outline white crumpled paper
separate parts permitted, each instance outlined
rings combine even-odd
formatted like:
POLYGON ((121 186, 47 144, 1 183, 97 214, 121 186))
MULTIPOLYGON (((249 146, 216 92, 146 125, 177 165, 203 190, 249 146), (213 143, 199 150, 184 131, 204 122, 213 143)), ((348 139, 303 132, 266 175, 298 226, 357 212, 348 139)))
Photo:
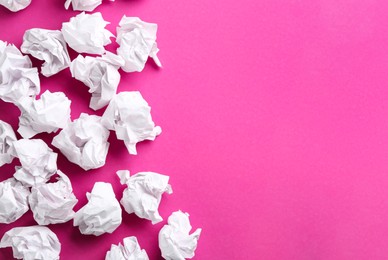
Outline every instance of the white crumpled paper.
POLYGON ((21 54, 21 52, 12 44, 8 45, 7 43, 0 40, 0 99, 6 102, 17 103, 21 97, 34 96, 40 93, 40 82, 37 68, 33 68, 30 58, 21 54))
POLYGON ((199 237, 202 230, 199 228, 191 234, 189 234, 192 228, 190 224, 189 217, 189 213, 184 213, 180 211, 173 212, 171 216, 168 219, 168 225, 166 225, 160 230, 159 235, 159 246, 161 250, 163 258, 167 260, 179 260, 190 259, 194 257, 199 237))
POLYGON ((120 179, 121 184, 126 184, 127 188, 123 191, 123 196, 120 202, 123 206, 126 212, 130 214, 135 213, 138 217, 150 220, 155 224, 163 220, 158 211, 158 209, 161 199, 163 193, 172 194, 172 189, 170 184, 168 184, 169 176, 164 175, 152 172, 140 172, 130 177, 130 173, 126 170, 116 172, 120 179))
POLYGON ((48 90, 41 95, 39 100, 28 98, 20 98, 18 106, 21 111, 21 115, 19 118, 19 126, 18 131, 23 138, 30 138, 39 133, 47 132, 48 133, 56 132, 58 129, 63 128, 70 122, 70 114, 71 110, 70 108, 71 102, 63 92, 56 92, 52 93, 48 90))
POLYGON ((5 164, 11 163, 14 157, 10 154, 12 142, 16 141, 16 137, 14 132, 11 126, 7 123, 1 120, 0 121, 0 167, 4 165, 5 164))
POLYGON ((30 193, 29 188, 25 187, 18 181, 14 178, 11 178, 4 181, 0 182, 0 223, 11 223, 15 221, 21 217, 24 213, 28 211, 29 208, 27 199, 30 193))
POLYGON ((73 10, 80 11, 92 11, 98 6, 102 4, 102 0, 66 0, 65 4, 65 8, 68 9, 71 3, 72 5, 73 10))
POLYGON ((88 203, 78 211, 76 213, 74 217, 74 226, 79 226, 80 232, 87 235, 91 234, 97 236, 106 233, 111 233, 122 223, 122 211, 119 203, 116 198, 111 183, 96 182, 91 193, 87 193, 88 203))
POLYGON ((51 224, 64 223, 70 220, 74 217, 75 211, 74 213, 73 208, 77 203, 78 201, 74 194, 70 180, 65 174, 58 170, 57 173, 59 176, 56 183, 45 183, 32 188, 30 196, 28 198, 29 204, 33 213, 33 217, 39 225, 46 225, 51 224))
POLYGON ((62 34, 60 30, 50 30, 35 28, 26 31, 23 37, 23 43, 21 47, 22 52, 30 54, 34 57, 40 60, 44 60, 45 62, 42 66, 41 71, 43 75, 47 77, 53 75, 66 68, 69 67, 70 59, 65 41, 62 34))
POLYGON ((127 237, 123 239, 123 246, 120 242, 118 245, 111 245, 111 247, 110 251, 108 251, 106 255, 105 260, 149 260, 148 256, 145 250, 140 248, 140 244, 139 246, 136 236, 130 236, 132 237, 127 237))
POLYGON ((106 53, 104 46, 111 43, 110 37, 115 37, 112 33, 105 29, 105 26, 110 23, 105 21, 99 12, 91 14, 86 14, 83 12, 76 16, 71 18, 69 22, 63 23, 62 28, 62 32, 65 40, 70 47, 79 53, 100 54, 106 53))
POLYGON ((30 140, 28 139, 21 139, 14 142, 11 148, 11 154, 15 157, 19 158, 21 165, 16 167, 16 171, 14 177, 28 187, 38 185, 47 182, 52 175, 54 175, 57 170, 57 153, 54 153, 46 144, 43 140, 37 139, 30 140))
POLYGON ((8 9, 13 12, 16 12, 26 8, 26 7, 30 5, 31 1, 32 0, 0 0, 0 4, 8 9))
POLYGON ((121 78, 118 69, 124 64, 124 60, 120 57, 108 51, 103 57, 94 58, 89 56, 85 57, 79 55, 76 59, 72 61, 70 68, 73 77, 82 82, 89 87, 89 92, 93 94, 90 103, 90 108, 97 110, 109 104, 109 102, 115 95, 121 78))
POLYGON ((122 56, 125 60, 125 64, 122 68, 124 71, 129 72, 142 71, 148 58, 151 57, 160 68, 162 66, 157 56, 158 50, 156 40, 157 24, 144 22, 137 17, 127 17, 124 15, 117 28, 117 42, 120 46, 117 50, 118 55, 122 56))
POLYGON ((58 260, 60 253, 61 249, 61 245, 56 234, 51 231, 48 227, 42 226, 29 226, 25 227, 17 227, 10 230, 5 233, 1 240, 0 244, 0 248, 12 247, 13 252, 13 256, 17 259, 32 260, 58 260))
POLYGON ((103 122, 107 128, 116 132, 116 135, 119 140, 124 140, 127 149, 130 154, 137 154, 136 147, 136 143, 146 140, 154 140, 162 131, 160 127, 155 125, 151 116, 151 108, 138 91, 133 91, 129 92, 121 92, 114 97, 110 102, 103 115, 103 122))
POLYGON ((61 150, 68 160, 80 166, 85 170, 93 169, 101 167, 105 164, 106 157, 108 152, 109 144, 108 139, 110 132, 101 124, 101 117, 94 115, 90 115, 82 113, 79 118, 75 120, 66 127, 53 139, 52 144, 54 146, 61 150))

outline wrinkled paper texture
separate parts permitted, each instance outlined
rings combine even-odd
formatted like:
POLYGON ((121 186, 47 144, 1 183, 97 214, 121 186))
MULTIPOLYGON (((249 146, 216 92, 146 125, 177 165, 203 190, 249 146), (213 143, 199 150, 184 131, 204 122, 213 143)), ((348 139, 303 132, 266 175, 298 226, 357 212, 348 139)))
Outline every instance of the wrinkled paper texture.
POLYGON ((179 260, 190 259, 194 257, 199 237, 202 230, 199 228, 191 234, 189 234, 192 228, 189 219, 189 213, 184 213, 180 211, 173 212, 171 216, 168 219, 168 225, 166 225, 160 230, 159 235, 159 246, 161 250, 163 258, 167 260, 179 260))
POLYGON ((69 22, 63 23, 62 28, 62 32, 65 40, 70 47, 79 53, 100 54, 100 55, 106 52, 104 46, 111 43, 110 37, 115 37, 112 33, 105 29, 105 26, 110 23, 105 21, 99 12, 91 14, 86 14, 83 12, 76 16, 71 18, 69 22))
POLYGON ((52 142, 53 146, 57 147, 66 157, 70 161, 80 166, 85 170, 93 169, 101 167, 105 164, 109 146, 108 140, 109 134, 109 130, 104 127, 101 122, 101 117, 94 115, 90 115, 82 113, 79 118, 70 123, 56 136, 54 138, 52 142))
POLYGON ((32 0, 0 0, 0 4, 8 9, 13 12, 16 12, 26 8, 26 7, 30 5, 31 1, 32 0))
POLYGON ((39 133, 47 132, 48 133, 56 132, 60 128, 64 128, 70 121, 70 114, 71 110, 70 108, 71 102, 63 92, 56 92, 52 93, 47 90, 41 95, 39 100, 28 98, 21 98, 18 106, 21 111, 21 115, 19 118, 19 126, 18 131, 23 138, 30 138, 39 133))
POLYGON ((77 203, 78 201, 74 194, 70 180, 65 174, 58 170, 57 173, 59 176, 56 183, 45 183, 31 188, 31 194, 28 198, 29 202, 34 218, 39 225, 46 225, 51 224, 64 223, 70 220, 74 217, 75 211, 74 213, 73 208, 77 203))
POLYGON ((109 101, 113 98, 116 93, 121 77, 118 71, 119 67, 123 65, 125 61, 120 57, 108 51, 104 56, 95 58, 90 56, 84 57, 80 55, 71 63, 70 69, 73 77, 82 82, 89 87, 89 93, 92 93, 90 104, 90 108, 97 110, 109 104, 109 101))
POLYGON ((124 15, 117 28, 117 42, 120 46, 117 50, 118 55, 122 56, 126 62, 122 69, 127 72, 139 72, 143 70, 149 57, 153 58, 158 67, 162 67, 157 55, 158 50, 156 40, 157 28, 157 24, 144 22, 137 17, 127 17, 124 15))
POLYGON ((154 140, 161 133, 161 129, 159 126, 155 126, 151 116, 151 108, 138 91, 133 91, 129 92, 121 92, 114 97, 110 102, 103 115, 103 123, 107 128, 116 132, 116 135, 119 140, 123 140, 130 154, 137 154, 136 147, 136 143, 146 140, 154 140))
POLYGON ((13 142, 16 141, 16 137, 11 125, 1 120, 0 121, 0 167, 4 165, 5 164, 11 163, 14 157, 10 154, 11 149, 10 149, 13 142))
POLYGON ((49 228, 42 226, 30 226, 26 227, 17 227, 10 230, 5 233, 1 240, 0 244, 0 248, 12 247, 13 252, 13 256, 18 259, 31 260, 58 260, 60 253, 61 249, 61 245, 56 234, 52 232, 49 228))
POLYGON ((158 211, 158 209, 161 199, 163 193, 172 194, 172 189, 170 184, 168 184, 169 176, 164 175, 152 172, 140 172, 130 177, 129 171, 123 170, 116 172, 120 178, 120 182, 127 185, 127 188, 123 191, 123 196, 120 202, 123 206, 126 212, 130 214, 135 213, 138 217, 151 220, 153 225, 163 220, 158 211))
POLYGON ((28 187, 38 185, 47 182, 50 178, 57 170, 57 154, 52 151, 43 140, 37 139, 30 140, 28 139, 23 139, 13 142, 11 149, 11 154, 16 157, 20 160, 21 166, 17 166, 15 171, 14 177, 28 187))
POLYGON ((116 198, 111 183, 96 182, 91 193, 87 193, 88 203, 78 211, 76 213, 74 217, 74 226, 78 226, 82 234, 89 235, 91 234, 97 236, 106 233, 111 233, 122 223, 122 211, 119 203, 116 198))
POLYGON ((130 237, 126 237, 123 241, 123 246, 120 242, 118 245, 112 245, 110 251, 108 251, 106 255, 105 260, 149 260, 148 256, 145 250, 141 249, 136 237, 132 236, 130 237))
POLYGON ((4 223, 8 224, 13 222, 20 218, 23 214, 27 212, 29 208, 28 203, 28 197, 30 193, 29 189, 23 186, 20 182, 13 178, 11 178, 4 181, 0 182, 0 223, 4 223))
POLYGON ((78 11, 93 11, 97 6, 101 5, 102 1, 103 0, 66 0, 65 4, 65 8, 68 9, 71 3, 72 5, 73 10, 78 11))
POLYGON ((4 42, 0 40, 0 99, 6 102, 17 103, 21 97, 36 96, 40 91, 40 82, 37 68, 33 68, 30 58, 21 54, 21 53, 14 45, 4 42))
POLYGON ((64 69, 68 67, 70 63, 70 59, 65 41, 62 34, 60 30, 49 30, 43 29, 35 28, 26 31, 23 37, 23 43, 21 47, 22 52, 30 54, 34 57, 45 62, 42 66, 41 71, 44 76, 48 77, 55 74, 64 69))

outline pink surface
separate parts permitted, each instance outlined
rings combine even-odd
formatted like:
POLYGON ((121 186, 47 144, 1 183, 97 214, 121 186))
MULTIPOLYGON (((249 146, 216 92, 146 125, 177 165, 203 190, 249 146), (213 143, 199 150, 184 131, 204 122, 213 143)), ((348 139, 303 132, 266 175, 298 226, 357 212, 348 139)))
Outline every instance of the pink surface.
MULTIPOLYGON (((107 27, 113 32, 123 14, 159 24, 158 41, 163 69, 159 70, 150 61, 142 73, 123 74, 120 90, 139 90, 152 107, 154 121, 164 129, 156 141, 138 145, 139 156, 127 156, 124 144, 111 135, 111 146, 105 168, 88 172, 68 162, 63 156, 59 156, 59 168, 70 176, 78 199, 77 210, 86 203, 85 193, 98 181, 111 181, 119 199, 123 189, 114 173, 120 169, 130 169, 132 173, 150 170, 170 175, 174 193, 163 198, 159 212, 166 219, 173 211, 181 209, 190 213, 193 228, 202 227, 203 231, 196 253, 198 259, 388 259, 388 225, 388 87, 388 2, 375 0, 267 1, 252 0, 238 1, 190 1, 118 0, 113 3, 106 1, 98 9, 111 24, 107 27)), ((120 242, 126 236, 135 235, 152 259, 161 259, 157 241, 158 232, 165 222, 153 226, 150 222, 125 213, 122 224, 112 235, 83 236, 69 223, 50 226, 62 243, 61 259, 103 259, 111 244, 120 242)), ((77 12, 63 10, 63 1, 34 0, 28 9, 14 14, 0 8, 0 38, 20 46, 24 30, 35 27, 57 29, 77 12)), ((85 86, 72 78, 67 70, 50 78, 42 78, 42 90, 63 91, 72 99, 72 119, 77 118, 81 112, 88 112, 89 95, 85 86)), ((16 129, 18 112, 12 105, 0 102, 0 119, 10 122, 16 129)), ((0 235, 12 227, 36 224, 30 212, 11 225, 0 225, 0 235)), ((14 165, 2 167, 1 180, 12 176, 14 165)), ((1 249, 0 259, 11 259, 11 251, 1 249)), ((50 142, 54 135, 38 135, 50 142)), ((115 43, 109 49, 115 50, 115 43)))

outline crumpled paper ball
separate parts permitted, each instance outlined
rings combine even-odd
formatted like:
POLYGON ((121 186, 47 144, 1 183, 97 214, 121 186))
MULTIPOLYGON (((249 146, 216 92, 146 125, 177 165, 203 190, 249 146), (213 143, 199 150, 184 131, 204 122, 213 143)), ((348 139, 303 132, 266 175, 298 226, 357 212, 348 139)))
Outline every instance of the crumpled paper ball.
POLYGON ((1 5, 5 7, 10 10, 10 11, 15 12, 25 9, 26 7, 30 5, 31 1, 32 0, 0 0, 0 5, 1 5))
POLYGON ((120 242, 118 245, 111 245, 111 247, 110 251, 108 251, 106 255, 105 260, 149 260, 148 256, 145 250, 141 249, 136 237, 132 236, 130 237, 126 237, 123 241, 123 246, 120 242))
POLYGON ((105 26, 110 23, 104 20, 102 16, 99 12, 91 14, 86 14, 83 12, 74 17, 71 18, 69 22, 63 23, 62 28, 62 32, 65 40, 70 47, 79 53, 100 54, 100 55, 106 52, 104 46, 111 43, 110 37, 114 37, 114 35, 109 31, 105 29, 105 26))
POLYGON ((65 4, 65 8, 68 9, 71 3, 72 7, 72 9, 76 11, 93 11, 97 6, 101 5, 102 1, 103 0, 66 0, 65 4))
POLYGON ((12 144, 15 140, 16 142, 16 137, 11 125, 1 120, 0 121, 0 167, 4 165, 5 164, 11 163, 14 157, 10 154, 12 144))
POLYGON ((52 142, 53 146, 57 147, 66 157, 70 161, 80 166, 85 170, 93 169, 101 167, 105 164, 106 157, 108 152, 109 144, 108 139, 110 132, 101 124, 101 117, 94 115, 90 115, 82 113, 79 118, 75 120, 67 126, 56 136, 54 138, 52 142))
POLYGON ((13 251, 13 256, 18 259, 31 260, 58 260, 60 255, 61 245, 56 234, 52 232, 49 228, 42 226, 29 226, 25 227, 17 227, 10 230, 5 233, 0 242, 0 248, 11 247, 13 251))
POLYGON ((120 202, 123 206, 126 212, 130 214, 135 213, 138 217, 151 220, 153 225, 163 220, 158 211, 158 209, 161 199, 163 193, 172 194, 172 189, 170 184, 168 184, 169 176, 164 175, 152 172, 140 172, 132 176, 131 177, 129 171, 124 170, 116 172, 120 178, 120 182, 127 185, 127 188, 123 191, 123 196, 120 202))
POLYGON ((194 257, 197 246, 198 241, 202 230, 199 228, 191 234, 189 234, 192 228, 189 219, 189 214, 184 212, 180 211, 173 212, 171 216, 168 219, 168 224, 161 229, 159 233, 159 246, 161 250, 163 258, 167 260, 179 260, 190 259, 194 257))
POLYGON ((20 218, 23 214, 27 212, 29 208, 28 203, 28 197, 30 193, 29 189, 24 186, 18 181, 14 178, 11 178, 4 181, 0 182, 0 223, 4 223, 8 224, 13 222, 20 218))
POLYGON ((118 69, 124 64, 124 60, 120 57, 108 51, 104 56, 95 58, 88 56, 84 57, 80 55, 72 61, 70 68, 73 77, 82 82, 89 87, 89 93, 92 93, 90 104, 90 108, 97 110, 109 104, 110 101, 116 93, 121 77, 118 69))
POLYGON ((31 61, 29 57, 24 55, 13 45, 0 40, 0 99, 6 102, 17 104, 20 98, 25 97, 38 95, 40 92, 40 82, 37 68, 32 67, 31 61))
POLYGON ((47 182, 51 176, 55 174, 57 170, 57 154, 52 151, 43 140, 39 139, 35 139, 31 140, 27 139, 21 139, 14 142, 11 148, 11 154, 15 157, 19 158, 21 165, 16 167, 16 171, 14 177, 28 187, 38 185, 47 182))
POLYGON ((56 132, 58 129, 63 128, 70 122, 71 102, 63 92, 56 92, 52 93, 47 89, 40 97, 40 99, 25 98, 21 98, 18 106, 21 112, 21 116, 19 118, 19 126, 18 131, 23 138, 30 138, 39 133, 47 132, 48 133, 56 132))
POLYGON ((88 203, 78 211, 76 213, 74 217, 74 226, 78 226, 82 234, 99 236, 105 233, 111 233, 122 223, 122 211, 119 203, 116 198, 111 183, 96 182, 91 193, 87 193, 88 203))
POLYGON ((44 60, 45 62, 42 66, 41 71, 44 76, 48 77, 55 74, 64 69, 68 67, 70 63, 70 59, 67 48, 66 43, 60 30, 49 30, 37 28, 34 28, 26 31, 23 37, 23 43, 21 49, 23 53, 27 53, 40 60, 44 60))
POLYGON ((73 208, 77 203, 78 201, 74 194, 70 180, 64 173, 59 170, 57 172, 58 175, 57 182, 51 183, 45 183, 32 188, 30 196, 28 198, 29 202, 34 218, 39 225, 46 225, 51 224, 64 223, 70 220, 74 217, 75 211, 74 213, 73 208))
POLYGON ((156 40, 157 24, 144 22, 137 17, 127 17, 124 15, 117 28, 117 42, 120 46, 117 50, 118 55, 122 56, 125 61, 125 65, 121 68, 126 72, 139 72, 143 70, 149 57, 153 58, 158 67, 162 66, 157 56, 158 50, 156 40))
POLYGON ((152 121, 151 112, 151 108, 138 91, 133 91, 129 92, 119 92, 110 102, 103 115, 103 123, 107 128, 116 132, 116 135, 119 140, 123 140, 129 153, 132 154, 137 154, 136 147, 136 143, 146 140, 154 140, 162 131, 160 127, 154 125, 156 124, 152 121))

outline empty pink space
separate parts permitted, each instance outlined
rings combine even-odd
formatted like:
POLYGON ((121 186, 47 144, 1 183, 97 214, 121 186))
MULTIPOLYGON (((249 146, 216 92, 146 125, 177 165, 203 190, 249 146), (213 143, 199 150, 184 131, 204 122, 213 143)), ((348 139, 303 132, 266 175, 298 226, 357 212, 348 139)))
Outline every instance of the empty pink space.
MULTIPOLYGON (((153 171, 169 175, 174 194, 163 196, 160 211, 164 221, 156 225, 123 212, 123 223, 115 232, 98 237, 81 235, 71 222, 49 226, 58 236, 62 244, 61 259, 81 260, 85 259, 102 260, 112 244, 118 244, 125 237, 135 235, 151 259, 161 259, 158 243, 158 233, 172 212, 180 209, 189 213, 193 228, 203 228, 195 259, 388 259, 388 64, 388 2, 373 0, 268 1, 254 0, 232 1, 120 0, 104 2, 97 9, 110 24, 106 27, 113 32, 123 15, 140 17, 144 21, 157 23, 159 55, 164 67, 158 70, 151 60, 142 73, 123 73, 119 91, 139 90, 152 108, 153 119, 164 131, 155 141, 138 144, 138 156, 129 156, 124 145, 112 132, 109 140, 111 144, 105 167, 86 172, 59 154, 58 167, 71 178, 78 201, 76 211, 87 203, 85 193, 90 191, 96 181, 112 182, 117 197, 121 199, 123 188, 114 172, 127 168, 132 172, 153 171)), ((60 29, 62 24, 78 13, 64 9, 62 0, 34 0, 27 9, 14 14, 0 7, 0 39, 20 47, 25 30, 33 28, 60 29)), ((90 95, 86 86, 71 77, 69 69, 49 78, 41 77, 42 90, 63 91, 72 101, 72 119, 78 118, 81 112, 101 115, 103 110, 95 112, 88 108, 90 95)), ((0 118, 17 129, 19 112, 14 105, 0 101, 0 118)), ((12 225, 0 224, 0 236, 13 227, 36 225, 29 211, 12 225)), ((1 168, 0 181, 12 177, 16 161, 1 168)), ((0 249, 0 259, 12 259, 11 249, 0 249)), ((36 136, 50 143, 55 134, 36 136)), ((113 42, 108 49, 114 52, 118 45, 113 42)), ((33 58, 35 66, 42 64, 33 58)))

